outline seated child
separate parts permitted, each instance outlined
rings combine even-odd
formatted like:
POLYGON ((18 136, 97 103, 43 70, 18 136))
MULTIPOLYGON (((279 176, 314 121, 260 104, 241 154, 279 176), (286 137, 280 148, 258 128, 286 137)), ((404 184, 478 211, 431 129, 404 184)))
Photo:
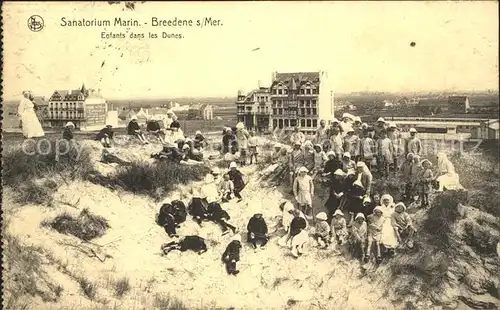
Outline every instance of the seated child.
POLYGON ((222 197, 222 202, 227 202, 233 198, 232 196, 234 191, 234 186, 233 181, 230 180, 230 178, 229 174, 224 174, 224 179, 220 182, 219 187, 219 192, 222 197))
POLYGON ((224 210, 222 208, 220 204, 216 202, 210 202, 208 205, 207 210, 208 216, 212 221, 221 226, 223 232, 222 235, 225 235, 229 233, 229 228, 234 232, 232 233, 236 233, 237 229, 236 227, 228 223, 228 221, 230 218, 229 214, 224 210))
POLYGON ((365 219, 364 213, 358 213, 353 221, 350 225, 349 242, 353 249, 354 253, 360 253, 362 260, 365 255, 365 244, 367 236, 367 225, 365 219))
POLYGON ((158 225, 164 227, 165 232, 167 233, 169 237, 178 237, 176 230, 178 224, 175 220, 173 207, 170 203, 166 203, 161 206, 159 213, 157 215, 156 221, 158 225))
POLYGON ((261 213, 256 213, 250 219, 247 226, 247 241, 251 243, 256 250, 257 246, 257 242, 261 242, 260 249, 264 249, 268 241, 268 228, 266 223, 261 213))
POLYGON ((394 227, 399 244, 406 244, 410 249, 413 248, 413 236, 415 232, 415 228, 412 226, 412 222, 410 216, 406 211, 406 206, 401 201, 395 205, 395 212, 392 214, 391 219, 392 226, 394 227))
POLYGON ((182 252, 189 250, 196 252, 200 255, 207 252, 207 247, 204 239, 200 237, 195 235, 187 236, 182 239, 183 240, 177 241, 173 241, 162 245, 161 248, 164 254, 167 255, 170 251, 174 250, 178 250, 182 252))
POLYGON ((240 251, 242 247, 241 242, 241 236, 238 234, 233 237, 233 238, 226 248, 222 256, 222 260, 225 264, 227 273, 230 275, 236 275, 240 272, 237 269, 236 263, 240 260, 240 251))
POLYGON ((346 243, 348 234, 347 229, 347 224, 342 211, 338 209, 334 212, 334 214, 331 223, 331 241, 333 244, 333 240, 337 240, 335 241, 340 245, 342 245, 346 243))
POLYGON ((321 248, 327 248, 330 242, 330 227, 327 222, 327 215, 325 212, 321 212, 316 215, 316 217, 318 221, 315 226, 315 232, 314 237, 318 244, 321 248))
POLYGON ((367 263, 370 257, 372 244, 375 244, 377 257, 376 258, 378 264, 382 261, 381 257, 381 253, 380 244, 382 236, 382 229, 384 224, 385 218, 384 219, 382 208, 378 206, 374 208, 373 214, 369 215, 367 219, 368 224, 367 235, 367 249, 366 247, 364 262, 367 263))
POLYGON ((201 226, 202 221, 207 220, 209 219, 209 215, 207 211, 208 202, 204 199, 201 198, 201 193, 200 195, 199 191, 194 191, 192 199, 188 207, 188 212, 199 225, 201 226))

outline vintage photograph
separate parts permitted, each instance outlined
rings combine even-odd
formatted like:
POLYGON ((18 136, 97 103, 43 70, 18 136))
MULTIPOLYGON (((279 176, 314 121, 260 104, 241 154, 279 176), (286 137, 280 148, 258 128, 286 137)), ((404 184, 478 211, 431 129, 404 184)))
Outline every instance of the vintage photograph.
POLYGON ((111 1, 3 1, 2 6, 2 164, 2 309, 98 309, 248 309, 391 310, 500 309, 500 272, 499 27, 497 1, 319 1, 199 2, 111 1))

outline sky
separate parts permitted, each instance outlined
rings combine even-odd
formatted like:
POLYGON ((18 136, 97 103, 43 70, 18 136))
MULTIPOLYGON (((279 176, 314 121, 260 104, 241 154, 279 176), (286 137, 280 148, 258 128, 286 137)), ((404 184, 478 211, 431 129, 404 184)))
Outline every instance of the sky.
POLYGON ((22 90, 30 89, 37 95, 49 95, 56 89, 73 89, 85 83, 86 87, 100 89, 104 96, 111 99, 213 96, 236 96, 238 90, 250 91, 260 83, 265 86, 270 84, 272 72, 326 71, 335 91, 341 93, 360 91, 409 92, 413 91, 498 90, 498 5, 497 1, 451 2, 211 2, 140 3, 132 10, 126 9, 123 4, 63 2, 27 3, 29 2, 3 2, 4 42, 3 88, 5 100, 20 98, 22 90), (101 19, 114 21, 115 17, 138 19, 141 27, 61 27, 61 17, 68 19, 101 19), (209 17, 223 21, 220 27, 152 27, 152 17, 167 20, 176 18, 197 20, 209 17), (183 39, 129 39, 129 33, 157 33, 161 38, 162 32, 183 34, 183 39), (44 21, 44 28, 38 32, 31 31, 27 26, 30 15, 40 15, 44 21), (127 39, 101 39, 101 32, 125 33, 127 39))

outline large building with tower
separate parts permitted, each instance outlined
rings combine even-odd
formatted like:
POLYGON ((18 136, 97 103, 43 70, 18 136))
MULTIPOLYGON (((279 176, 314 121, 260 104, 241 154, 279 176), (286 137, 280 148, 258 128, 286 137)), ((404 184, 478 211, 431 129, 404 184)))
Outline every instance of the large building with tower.
POLYGON ((48 109, 44 119, 52 128, 60 128, 70 121, 74 123, 76 128, 82 130, 92 130, 99 129, 106 124, 108 108, 106 102, 101 95, 99 90, 87 89, 84 84, 80 89, 68 90, 55 90, 48 101, 48 109))
POLYGON ((333 99, 333 92, 330 86, 327 73, 323 71, 316 72, 273 73, 270 88, 260 87, 248 94, 238 93, 237 108, 238 120, 244 122, 247 128, 259 130, 288 129, 298 126, 304 134, 313 134, 319 125, 321 119, 330 121, 334 112, 333 99))

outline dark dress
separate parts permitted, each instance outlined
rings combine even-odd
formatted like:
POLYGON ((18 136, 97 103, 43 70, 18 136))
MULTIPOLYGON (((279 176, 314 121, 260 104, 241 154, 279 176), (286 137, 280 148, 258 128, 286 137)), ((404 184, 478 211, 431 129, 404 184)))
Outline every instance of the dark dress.
POLYGON ((233 134, 229 134, 225 133, 222 139, 223 145, 223 154, 229 153, 231 151, 231 147, 234 140, 235 142, 235 137, 233 134))
POLYGON ((244 182, 242 173, 239 170, 235 169, 234 170, 230 170, 228 173, 230 180, 233 182, 234 186, 234 193, 237 198, 241 199, 241 194, 240 196, 241 191, 245 188, 246 184, 244 182))
POLYGON ((304 229, 307 227, 307 224, 305 219, 299 216, 300 217, 294 217, 290 225, 290 234, 292 237, 298 234, 304 229))
POLYGON ((101 130, 96 136, 96 140, 100 140, 107 137, 110 139, 112 139, 114 134, 112 128, 106 127, 102 129, 101 130))
POLYGON ((329 190, 329 196, 325 204, 325 208, 327 209, 328 213, 327 222, 330 223, 332 218, 335 211, 339 206, 340 204, 341 198, 337 198, 336 194, 344 193, 345 191, 345 184, 343 179, 340 179, 335 176, 334 176, 330 183, 329 190))
POLYGON ((263 217, 257 218, 254 215, 249 221, 247 227, 247 241, 251 243, 256 247, 256 243, 257 241, 261 241, 263 247, 268 241, 268 236, 267 238, 268 229, 267 225, 263 217), (254 237, 250 236, 253 232, 254 237))
POLYGON ((69 128, 65 128, 63 132, 63 139, 67 140, 69 141, 73 139, 73 133, 69 128))
POLYGON ((179 243, 180 247, 180 251, 185 252, 183 251, 191 250, 197 252, 204 251, 208 250, 204 239, 198 236, 194 235, 192 236, 187 236, 182 240, 179 243))
POLYGON ((140 130, 140 127, 138 123, 136 122, 134 122, 130 121, 127 127, 127 134, 130 135, 135 135, 138 134, 134 131, 139 130, 140 130))
POLYGON ((161 130, 161 129, 160 125, 158 121, 148 121, 146 129, 151 132, 157 132, 161 130))
POLYGON ((206 207, 205 206, 205 202, 200 198, 192 198, 192 199, 188 207, 188 212, 197 222, 199 225, 204 220, 209 219, 209 215, 206 207))

